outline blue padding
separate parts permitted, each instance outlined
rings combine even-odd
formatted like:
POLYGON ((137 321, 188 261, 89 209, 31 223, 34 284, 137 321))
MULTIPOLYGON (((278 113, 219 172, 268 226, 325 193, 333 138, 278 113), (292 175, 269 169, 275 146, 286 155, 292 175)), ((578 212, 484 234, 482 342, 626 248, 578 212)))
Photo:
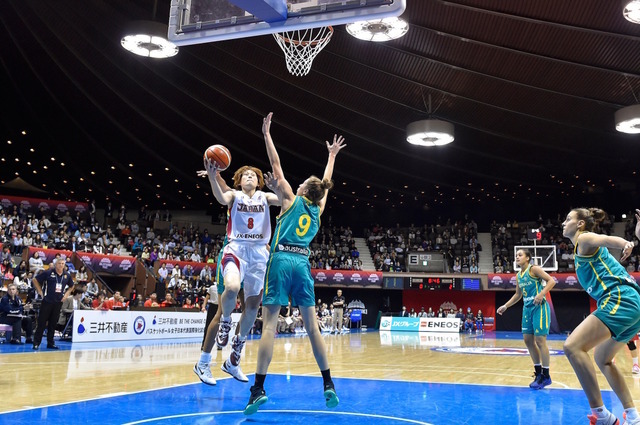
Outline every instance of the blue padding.
POLYGON ((287 20, 287 7, 286 0, 228 0, 233 4, 247 11, 262 20, 269 23, 287 20))

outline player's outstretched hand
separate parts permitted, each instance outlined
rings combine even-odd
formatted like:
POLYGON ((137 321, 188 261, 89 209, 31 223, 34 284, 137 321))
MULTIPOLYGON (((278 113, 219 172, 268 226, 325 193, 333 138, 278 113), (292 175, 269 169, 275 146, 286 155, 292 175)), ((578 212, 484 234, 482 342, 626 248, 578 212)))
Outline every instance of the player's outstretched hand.
POLYGON ((278 180, 276 176, 271 172, 268 172, 264 174, 264 180, 266 185, 270 190, 275 191, 278 189, 278 180))
POLYGON ((336 134, 333 139, 333 143, 331 144, 327 141, 326 140, 326 145, 330 155, 334 156, 335 157, 339 152, 339 151, 347 146, 344 142, 344 138, 343 136, 339 136, 336 134))

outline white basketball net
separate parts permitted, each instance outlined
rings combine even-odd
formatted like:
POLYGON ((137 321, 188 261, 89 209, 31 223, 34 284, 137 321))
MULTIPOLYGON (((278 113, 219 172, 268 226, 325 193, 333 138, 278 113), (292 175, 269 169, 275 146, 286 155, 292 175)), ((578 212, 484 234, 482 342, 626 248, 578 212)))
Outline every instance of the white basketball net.
POLYGON ((328 27, 312 28, 281 33, 272 34, 284 53, 288 71, 295 76, 306 76, 310 71, 313 60, 318 54, 329 42, 333 33, 333 28, 329 25, 328 27))

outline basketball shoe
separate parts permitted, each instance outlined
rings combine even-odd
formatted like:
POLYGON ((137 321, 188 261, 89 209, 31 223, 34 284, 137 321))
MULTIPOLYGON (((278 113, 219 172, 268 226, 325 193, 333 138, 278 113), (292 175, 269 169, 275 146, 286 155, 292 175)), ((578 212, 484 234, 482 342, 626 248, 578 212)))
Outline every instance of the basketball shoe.
POLYGON ((633 364, 632 369, 632 374, 640 374, 640 365, 636 364, 633 364))
POLYGON ((194 366, 193 371, 199 378, 202 382, 208 385, 216 385, 216 380, 212 375, 211 370, 209 365, 198 362, 194 366))
POLYGON ((221 348, 225 347, 228 343, 229 339, 229 334, 231 327, 231 319, 226 320, 221 320, 219 325, 219 329, 216 338, 216 344, 221 348))
POLYGON ((241 357, 242 350, 245 344, 246 340, 240 340, 236 334, 232 339, 232 351, 229 358, 224 363, 221 368, 222 371, 231 375, 237 380, 241 382, 248 382, 248 378, 246 376, 242 371, 239 365, 241 357))
POLYGON ((618 419, 610 412, 609 411, 609 416, 605 418, 599 418, 595 415, 588 415, 588 419, 590 420, 590 425, 619 425, 620 423, 618 419))
POLYGON ((250 388, 251 393, 250 398, 247 405, 243 411, 244 415, 251 415, 257 412, 260 406, 268 401, 268 398, 263 388, 262 387, 258 387, 254 385, 250 388))
POLYGON ((529 387, 533 389, 537 389, 537 384, 539 377, 543 376, 535 373, 534 372, 533 376, 534 379, 533 380, 529 385, 529 387))
POLYGON ((640 424, 640 420, 637 420, 633 422, 627 421, 627 415, 625 411, 623 414, 623 417, 624 421, 623 425, 636 425, 640 424))
POLYGON ((547 386, 551 385, 552 381, 550 377, 545 377, 542 373, 540 376, 539 374, 534 382, 535 383, 530 384, 530 388, 537 389, 542 389, 547 386))
POLYGON ((332 408, 336 407, 339 403, 339 399, 335 391, 333 381, 328 383, 324 384, 324 395, 327 407, 332 408))

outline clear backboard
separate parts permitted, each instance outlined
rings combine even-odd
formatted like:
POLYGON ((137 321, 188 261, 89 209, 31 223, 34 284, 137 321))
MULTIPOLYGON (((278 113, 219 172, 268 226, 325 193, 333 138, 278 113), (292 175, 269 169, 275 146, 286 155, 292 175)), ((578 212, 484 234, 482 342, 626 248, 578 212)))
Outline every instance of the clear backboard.
POLYGON ((197 44, 283 32, 295 30, 345 24, 365 20, 381 19, 402 14, 406 7, 406 0, 171 0, 168 39, 178 45, 197 44))
POLYGON ((521 249, 527 249, 531 254, 531 263, 540 267, 547 272, 552 271, 558 271, 558 265, 556 257, 556 245, 522 245, 520 246, 514 246, 514 258, 513 269, 517 272, 521 271, 521 268, 516 264, 515 259, 516 252, 521 249))

